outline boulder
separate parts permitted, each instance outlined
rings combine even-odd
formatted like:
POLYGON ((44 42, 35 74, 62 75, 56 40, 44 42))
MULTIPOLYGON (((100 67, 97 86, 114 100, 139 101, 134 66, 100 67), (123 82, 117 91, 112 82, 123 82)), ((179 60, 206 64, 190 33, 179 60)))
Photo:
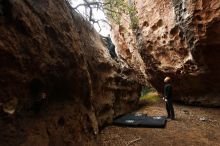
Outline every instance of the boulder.
POLYGON ((0 0, 0 87, 0 146, 61 146, 84 145, 96 145, 95 138, 102 127, 107 124, 111 123, 113 118, 121 114, 128 112, 136 107, 140 91, 140 85, 137 81, 136 72, 127 64, 121 60, 113 60, 99 35, 94 29, 92 25, 79 14, 71 8, 67 1, 63 0, 0 0))
POLYGON ((207 1, 199 0, 196 1, 192 0, 187 1, 183 0, 170 0, 166 1, 158 0, 150 0, 146 1, 132 0, 128 4, 136 8, 136 12, 131 15, 124 14, 121 18, 121 25, 115 25, 114 30, 113 30, 117 44, 118 49, 125 58, 130 61, 132 65, 138 67, 141 61, 145 63, 140 66, 145 70, 146 77, 152 86, 162 93, 163 89, 163 80, 165 76, 169 76, 173 79, 174 95, 174 100, 194 105, 216 106, 220 106, 220 75, 219 77, 220 69, 220 48, 220 4, 219 0, 211 0, 207 1), (138 58, 135 60, 131 58, 138 58), (128 43, 130 47, 127 47, 128 43))

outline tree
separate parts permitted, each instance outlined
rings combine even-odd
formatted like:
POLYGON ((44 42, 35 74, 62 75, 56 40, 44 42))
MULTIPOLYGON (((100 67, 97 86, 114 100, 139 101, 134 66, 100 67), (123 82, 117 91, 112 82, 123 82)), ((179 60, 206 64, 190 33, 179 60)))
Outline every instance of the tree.
MULTIPOLYGON (((79 12, 78 9, 80 7, 84 7, 85 11, 84 10, 84 14, 88 21, 89 21, 94 24, 97 24, 101 31, 100 22, 108 24, 111 28, 111 25, 108 21, 108 20, 112 21, 117 24, 120 24, 122 19, 123 19, 122 16, 124 14, 128 14, 130 17, 131 13, 133 15, 136 11, 135 7, 132 5, 131 4, 131 0, 91 0, 82 0, 82 3, 78 4, 77 6, 73 7, 74 10, 79 12), (94 18, 94 13, 92 13, 96 10, 97 11, 99 10, 103 12, 106 16, 106 18, 104 19, 100 19, 94 18)), ((74 3, 74 0, 73 1, 74 3)))

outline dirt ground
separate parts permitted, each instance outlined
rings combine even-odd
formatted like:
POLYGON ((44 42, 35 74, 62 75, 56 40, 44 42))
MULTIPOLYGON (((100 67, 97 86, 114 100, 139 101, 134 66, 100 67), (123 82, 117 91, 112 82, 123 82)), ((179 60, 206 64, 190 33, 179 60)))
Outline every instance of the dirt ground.
MULTIPOLYGON (((109 126, 102 130, 100 136, 98 140, 100 146, 161 146, 220 146, 220 108, 209 108, 186 106, 174 104, 174 107, 176 115, 176 119, 174 120, 168 121, 165 128, 133 128, 125 127, 109 126)), ((166 115, 166 112, 164 103, 159 103, 148 106, 146 106, 137 111, 139 113, 147 114, 151 116, 162 116, 166 115)))

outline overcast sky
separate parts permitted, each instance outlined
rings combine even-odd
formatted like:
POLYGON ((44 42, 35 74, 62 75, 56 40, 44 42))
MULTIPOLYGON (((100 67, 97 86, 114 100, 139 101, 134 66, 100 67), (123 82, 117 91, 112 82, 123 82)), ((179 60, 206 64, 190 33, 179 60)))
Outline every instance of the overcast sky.
MULTIPOLYGON (((102 29, 100 33, 101 34, 105 36, 107 36, 110 32, 110 27, 105 23, 100 23, 100 25, 102 29)), ((93 15, 95 19, 106 19, 105 16, 105 15, 102 11, 98 10, 99 11, 93 10, 93 15)), ((72 6, 75 7, 79 4, 84 2, 82 1, 84 0, 71 0, 72 6)), ((84 14, 85 10, 83 6, 79 7, 78 6, 78 10, 80 11, 80 13, 84 14)), ((98 32, 99 32, 99 28, 97 24, 94 26, 97 31, 98 32)))

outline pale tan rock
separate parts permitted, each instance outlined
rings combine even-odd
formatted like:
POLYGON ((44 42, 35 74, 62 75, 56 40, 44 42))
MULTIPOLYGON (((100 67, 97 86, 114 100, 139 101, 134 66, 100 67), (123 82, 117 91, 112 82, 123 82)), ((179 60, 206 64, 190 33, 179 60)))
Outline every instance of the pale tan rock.
POLYGON ((163 78, 168 75, 174 79, 173 85, 174 87, 174 99, 180 101, 196 105, 219 106, 220 104, 220 76, 219 78, 220 70, 220 50, 220 0, 211 0, 207 1, 199 0, 195 1, 191 0, 186 1, 182 0, 169 0, 165 1, 161 0, 133 0, 133 3, 137 10, 138 28, 132 30, 128 25, 133 24, 127 18, 125 22, 122 16, 122 24, 119 26, 115 26, 113 31, 120 54, 130 62, 137 69, 140 65, 145 71, 147 80, 160 92, 162 92, 163 86, 163 78), (138 58, 135 60, 131 58, 138 58))

